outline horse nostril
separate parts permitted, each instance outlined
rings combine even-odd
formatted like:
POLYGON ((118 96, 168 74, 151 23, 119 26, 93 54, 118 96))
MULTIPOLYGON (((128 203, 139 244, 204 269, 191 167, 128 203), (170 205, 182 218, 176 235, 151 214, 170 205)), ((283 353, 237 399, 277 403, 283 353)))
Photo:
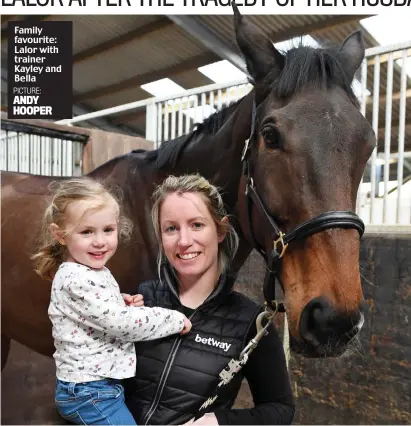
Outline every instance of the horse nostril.
POLYGON ((302 312, 300 324, 300 333, 304 340, 305 340, 316 346, 324 342, 329 339, 325 336, 328 326, 328 319, 331 313, 330 308, 327 302, 321 298, 317 298, 308 303, 302 312))
POLYGON ((301 315, 300 326, 300 335, 306 342, 315 346, 324 345, 335 342, 342 344, 346 343, 358 334, 362 325, 361 319, 359 320, 358 315, 363 316, 359 313, 351 315, 342 315, 337 313, 325 298, 316 298, 309 302, 304 309, 301 315))

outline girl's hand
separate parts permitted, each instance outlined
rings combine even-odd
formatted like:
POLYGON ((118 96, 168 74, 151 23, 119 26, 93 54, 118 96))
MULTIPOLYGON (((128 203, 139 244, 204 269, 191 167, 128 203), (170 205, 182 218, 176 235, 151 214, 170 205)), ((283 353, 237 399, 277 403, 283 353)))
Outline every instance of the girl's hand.
POLYGON ((188 422, 184 424, 186 425, 203 425, 218 426, 219 424, 217 419, 214 413, 206 413, 205 415, 195 421, 192 419, 188 422))
POLYGON ((192 324, 190 320, 186 317, 184 319, 184 327, 182 331, 179 333, 182 335, 186 334, 191 330, 192 326, 192 324))
POLYGON ((144 299, 142 295, 140 294, 139 294, 132 296, 128 294, 123 294, 123 298, 127 306, 140 307, 144 306, 144 299))

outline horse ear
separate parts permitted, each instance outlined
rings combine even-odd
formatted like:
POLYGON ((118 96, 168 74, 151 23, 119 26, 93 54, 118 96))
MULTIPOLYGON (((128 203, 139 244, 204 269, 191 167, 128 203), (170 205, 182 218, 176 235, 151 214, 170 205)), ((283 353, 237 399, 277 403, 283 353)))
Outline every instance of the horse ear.
POLYGON ((279 74, 283 70, 285 59, 281 54, 273 45, 270 39, 253 24, 244 18, 239 11, 237 6, 233 0, 232 5, 234 13, 234 25, 237 43, 245 59, 248 71, 250 75, 256 82, 260 82, 269 72, 273 70, 279 74))
POLYGON ((362 33, 361 31, 356 31, 346 38, 339 50, 338 54, 340 58, 341 63, 350 81, 354 78, 354 74, 359 67, 363 59, 364 59, 365 51, 362 33))

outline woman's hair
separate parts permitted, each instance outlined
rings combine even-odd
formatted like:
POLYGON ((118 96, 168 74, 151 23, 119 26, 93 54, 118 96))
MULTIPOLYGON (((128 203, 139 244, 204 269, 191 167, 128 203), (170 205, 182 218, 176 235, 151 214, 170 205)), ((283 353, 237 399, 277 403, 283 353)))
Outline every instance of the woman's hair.
POLYGON ((53 182, 51 188, 54 194, 52 201, 45 211, 41 225, 38 252, 31 257, 35 264, 35 271, 43 278, 52 279, 58 268, 63 261, 67 251, 66 246, 61 245, 55 238, 51 229, 51 224, 55 224, 66 234, 71 231, 65 228, 68 206, 75 202, 82 201, 90 201, 90 206, 87 210, 94 209, 98 210, 114 204, 118 212, 117 218, 118 222, 118 234, 120 239, 126 239, 131 235, 132 227, 132 222, 123 215, 121 209, 121 192, 119 188, 108 190, 100 183, 89 178, 74 178, 68 180, 53 182))
POLYGON ((224 240, 219 244, 218 257, 218 264, 219 272, 222 273, 228 268, 230 263, 233 259, 238 248, 239 242, 238 236, 232 225, 227 221, 222 221, 227 215, 222 198, 216 186, 213 185, 207 180, 198 174, 190 174, 192 175, 170 176, 163 181, 156 189, 153 195, 154 204, 152 208, 152 219, 157 240, 160 246, 158 257, 158 272, 160 277, 161 264, 165 261, 165 255, 163 251, 160 224, 160 212, 162 204, 167 196, 174 193, 182 194, 187 193, 194 193, 199 195, 204 201, 214 221, 219 235, 225 234, 224 240))

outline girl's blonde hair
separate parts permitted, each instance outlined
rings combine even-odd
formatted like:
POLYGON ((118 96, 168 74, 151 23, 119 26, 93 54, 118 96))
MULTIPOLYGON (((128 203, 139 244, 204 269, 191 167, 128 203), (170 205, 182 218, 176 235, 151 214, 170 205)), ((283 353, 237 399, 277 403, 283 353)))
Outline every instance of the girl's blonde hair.
POLYGON ((152 219, 157 240, 160 246, 157 262, 159 277, 161 270, 161 266, 165 259, 165 255, 163 251, 160 224, 160 212, 162 204, 167 196, 174 193, 182 194, 187 193, 196 193, 203 199, 214 221, 219 235, 225 234, 224 240, 219 244, 218 257, 218 266, 220 274, 227 270, 237 251, 239 243, 239 239, 237 234, 232 225, 227 221, 222 221, 227 215, 222 198, 216 186, 213 185, 207 180, 198 174, 190 174, 192 175, 170 176, 163 181, 156 189, 153 195, 154 204, 152 208, 152 219))
POLYGON ((64 260, 67 248, 59 243, 55 238, 51 230, 51 224, 55 223, 60 228, 67 234, 70 231, 63 228, 67 217, 67 209, 70 204, 80 201, 91 201, 90 209, 101 209, 106 207, 111 204, 115 205, 118 211, 118 231, 119 239, 126 239, 131 235, 132 227, 132 222, 123 215, 121 209, 121 192, 119 188, 108 190, 100 183, 89 178, 74 178, 68 180, 53 182, 51 185, 54 195, 50 205, 46 208, 42 221, 39 240, 39 247, 37 253, 31 257, 35 264, 35 271, 43 278, 52 279, 58 268, 64 260))

